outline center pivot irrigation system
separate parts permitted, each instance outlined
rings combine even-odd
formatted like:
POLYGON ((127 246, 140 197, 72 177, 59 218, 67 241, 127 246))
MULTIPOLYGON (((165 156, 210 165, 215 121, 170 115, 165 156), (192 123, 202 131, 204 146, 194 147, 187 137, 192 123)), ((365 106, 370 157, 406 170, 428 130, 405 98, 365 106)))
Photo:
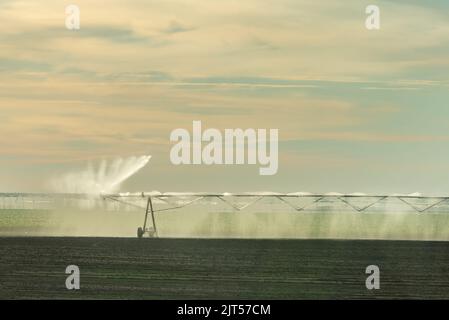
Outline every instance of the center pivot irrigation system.
POLYGON ((74 206, 80 208, 96 208, 97 204, 102 209, 118 211, 132 208, 144 211, 143 225, 137 229, 137 236, 141 238, 146 235, 153 238, 158 236, 156 213, 175 210, 188 207, 192 210, 201 210, 195 205, 207 205, 208 210, 214 208, 215 212, 240 212, 244 211, 263 212, 282 212, 286 211, 315 213, 324 212, 330 212, 334 213, 352 211, 361 213, 365 212, 394 214, 398 212, 431 213, 449 213, 449 196, 424 196, 416 194, 368 195, 359 193, 345 194, 334 193, 316 194, 303 192, 287 193, 262 192, 233 194, 229 193, 162 193, 155 191, 151 192, 106 194, 98 195, 65 193, 0 193, 0 209, 49 209, 62 208, 74 206))
POLYGON ((180 209, 204 201, 208 203, 214 203, 221 202, 227 206, 233 211, 242 211, 249 208, 264 199, 270 199, 290 208, 297 212, 316 210, 319 204, 328 204, 324 208, 334 207, 337 203, 356 212, 361 213, 378 206, 385 212, 388 202, 388 208, 392 210, 391 201, 395 201, 396 205, 401 204, 406 206, 414 212, 420 214, 437 208, 442 211, 449 212, 449 197, 427 196, 423 196, 416 194, 400 195, 402 194, 384 195, 349 194, 327 193, 329 194, 294 193, 243 193, 241 194, 219 193, 146 193, 137 193, 139 194, 122 193, 118 194, 102 195, 103 199, 119 202, 123 204, 140 208, 145 210, 143 225, 137 229, 137 235, 140 239, 146 234, 150 237, 158 237, 157 230, 155 213, 165 211, 180 209), (146 207, 140 206, 130 201, 137 198, 146 199, 146 207), (165 207, 155 209, 155 203, 165 205, 165 207))

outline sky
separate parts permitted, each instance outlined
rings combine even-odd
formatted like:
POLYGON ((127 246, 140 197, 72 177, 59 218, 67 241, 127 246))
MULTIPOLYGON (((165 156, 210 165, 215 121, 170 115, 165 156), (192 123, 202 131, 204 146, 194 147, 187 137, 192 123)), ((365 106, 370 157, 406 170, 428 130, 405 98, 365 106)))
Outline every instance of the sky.
POLYGON ((391 1, 235 0, 73 1, 80 9, 81 30, 68 30, 65 26, 65 1, 28 1, 0 0, 0 192, 50 192, 49 181, 67 172, 84 169, 89 163, 136 155, 152 155, 149 164, 122 186, 122 191, 213 191, 344 192, 449 194, 449 1, 391 1), (259 165, 173 165, 170 161, 170 132, 177 128, 191 129, 193 120, 200 120, 205 128, 275 128, 279 130, 279 169, 275 176, 259 176, 259 165), (367 30, 365 8, 371 3, 380 7, 380 30, 367 30))

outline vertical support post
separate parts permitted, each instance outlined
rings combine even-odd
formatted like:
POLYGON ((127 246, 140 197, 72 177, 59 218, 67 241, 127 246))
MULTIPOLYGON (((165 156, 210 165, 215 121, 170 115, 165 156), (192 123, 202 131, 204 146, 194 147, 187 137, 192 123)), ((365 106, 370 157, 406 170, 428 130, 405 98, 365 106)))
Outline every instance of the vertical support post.
POLYGON ((154 212, 152 203, 151 196, 149 196, 149 203, 151 212, 153 227, 154 232, 154 236, 157 237, 157 229, 156 225, 154 212))
POLYGON ((151 237, 157 237, 157 232, 155 218, 152 202, 151 196, 148 196, 143 227, 139 227, 137 231, 137 234, 138 238, 142 238, 147 231, 149 235, 151 237), (148 214, 151 213, 152 223, 152 228, 147 229, 147 226, 148 214))
POLYGON ((146 210, 145 215, 143 227, 143 231, 145 232, 146 228, 147 220, 149 209, 151 202, 151 198, 149 195, 147 202, 146 210))

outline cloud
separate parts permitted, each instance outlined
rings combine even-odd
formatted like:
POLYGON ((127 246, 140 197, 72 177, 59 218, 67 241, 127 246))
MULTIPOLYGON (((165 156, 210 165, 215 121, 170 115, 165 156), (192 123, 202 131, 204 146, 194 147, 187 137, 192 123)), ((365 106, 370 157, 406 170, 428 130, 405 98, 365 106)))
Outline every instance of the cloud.
POLYGON ((43 62, 27 60, 18 59, 10 58, 0 58, 0 71, 25 71, 23 70, 30 71, 45 71, 47 72, 53 69, 50 64, 43 62))
POLYGON ((162 30, 165 33, 172 34, 185 32, 193 30, 193 28, 191 27, 187 27, 183 25, 177 21, 173 20, 174 21, 171 21, 167 27, 162 30))
POLYGON ((38 28, 34 30, 27 30, 7 33, 0 36, 3 41, 12 42, 28 41, 38 39, 42 41, 50 41, 56 39, 70 38, 73 42, 80 38, 86 38, 90 39, 103 40, 120 43, 128 43, 150 41, 149 37, 144 36, 137 34, 134 30, 126 28, 106 25, 95 25, 93 26, 87 26, 76 31, 71 31, 59 26, 44 28, 38 28))
MULTIPOLYGON (((377 1, 381 9, 381 30, 372 32, 365 29, 365 4, 354 0, 339 2, 303 0, 265 1, 263 6, 258 0, 203 1, 177 0, 136 1, 132 4, 117 0, 107 1, 77 0, 81 10, 81 31, 70 31, 65 28, 64 4, 56 0, 1 2, 0 67, 0 101, 2 120, 0 128, 0 151, 3 161, 34 163, 56 163, 115 155, 135 154, 150 148, 156 163, 166 163, 169 132, 175 128, 191 126, 191 120, 202 120, 205 126, 220 128, 280 128, 280 140, 309 141, 324 149, 334 146, 325 156, 352 163, 340 148, 344 143, 361 142, 372 145, 374 150, 388 157, 388 151, 377 149, 379 145, 392 144, 399 150, 410 142, 425 144, 439 143, 437 150, 446 142, 449 69, 446 57, 449 50, 449 26, 445 2, 377 1)), ((374 160, 360 152, 361 161, 367 169, 375 165, 374 160)), ((313 155, 303 154, 312 164, 316 162, 313 155)), ((161 165, 160 169, 169 174, 172 168, 161 165)), ((285 173, 296 172, 291 166, 285 173)))
POLYGON ((446 18, 437 10, 441 4, 418 5, 387 1, 380 1, 382 16, 382 26, 380 32, 369 32, 364 27, 364 7, 357 1, 347 1, 344 5, 335 3, 314 3, 310 1, 269 1, 262 8, 257 1, 234 1, 205 3, 198 7, 193 1, 139 2, 132 6, 116 1, 108 2, 107 11, 100 3, 93 1, 80 1, 82 20, 81 30, 74 32, 66 30, 63 23, 63 11, 59 2, 46 0, 38 3, 15 2, 0 13, 3 25, 1 52, 51 64, 68 64, 73 67, 110 73, 116 72, 137 71, 143 67, 161 70, 177 77, 214 76, 240 76, 245 75, 286 78, 300 75, 304 77, 324 78, 336 80, 343 78, 365 81, 373 77, 381 77, 388 80, 420 67, 431 60, 436 73, 439 66, 448 69, 444 59, 448 49, 449 26, 446 18), (441 60, 436 60, 435 51, 440 53, 441 60), (38 47, 32 39, 40 39, 38 47))

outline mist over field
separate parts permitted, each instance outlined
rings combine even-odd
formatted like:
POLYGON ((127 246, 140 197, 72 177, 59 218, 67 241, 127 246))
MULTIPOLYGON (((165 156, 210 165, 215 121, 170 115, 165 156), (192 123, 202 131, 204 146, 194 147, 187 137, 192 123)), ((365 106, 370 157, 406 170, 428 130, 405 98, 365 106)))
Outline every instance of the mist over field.
MULTIPOLYGON (((173 212, 155 213, 156 223, 159 237, 214 238, 252 238, 331 239, 383 239, 406 240, 449 240, 447 230, 449 226, 449 218, 448 214, 432 213, 419 214, 413 213, 392 213, 308 212, 304 213, 290 212, 210 212, 200 211, 194 212, 185 209, 173 212)), ((119 212, 94 210, 0 210, 2 217, 0 224, 0 236, 82 236, 135 237, 137 228, 143 224, 144 212, 138 211, 119 212)))

